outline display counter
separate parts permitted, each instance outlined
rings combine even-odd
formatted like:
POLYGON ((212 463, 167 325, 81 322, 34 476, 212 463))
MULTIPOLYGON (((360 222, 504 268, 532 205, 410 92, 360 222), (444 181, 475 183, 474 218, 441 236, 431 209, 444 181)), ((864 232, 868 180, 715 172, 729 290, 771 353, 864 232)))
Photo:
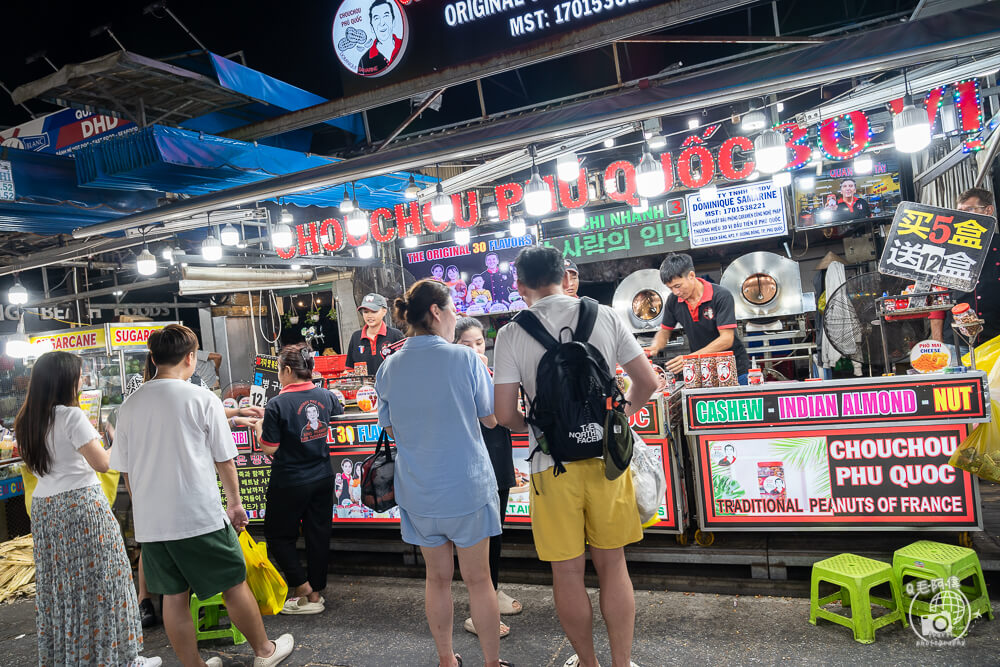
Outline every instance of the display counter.
MULTIPOLYGON (((351 412, 332 419, 327 435, 335 481, 335 504, 332 520, 335 525, 399 525, 398 507, 383 513, 378 513, 360 504, 360 463, 373 453, 382 430, 378 425, 376 413, 351 412)), ((667 418, 661 397, 655 397, 631 418, 633 429, 659 454, 663 463, 667 481, 666 500, 659 510, 659 520, 649 528, 659 531, 679 533, 686 529, 687 517, 683 471, 679 453, 667 431, 667 418)), ((270 472, 271 458, 262 452, 251 429, 239 428, 232 432, 239 453, 235 461, 240 481, 242 501, 251 522, 262 522, 266 513, 266 493, 270 472)), ((506 525, 526 527, 530 525, 530 485, 528 457, 530 453, 527 434, 513 434, 512 454, 518 485, 510 489, 506 525)))
POLYGON ((969 432, 969 425, 990 421, 988 385, 982 371, 957 374, 864 378, 815 382, 789 382, 739 387, 683 389, 684 429, 688 440, 700 529, 711 531, 872 530, 982 530, 977 478, 948 464, 949 457, 969 432))

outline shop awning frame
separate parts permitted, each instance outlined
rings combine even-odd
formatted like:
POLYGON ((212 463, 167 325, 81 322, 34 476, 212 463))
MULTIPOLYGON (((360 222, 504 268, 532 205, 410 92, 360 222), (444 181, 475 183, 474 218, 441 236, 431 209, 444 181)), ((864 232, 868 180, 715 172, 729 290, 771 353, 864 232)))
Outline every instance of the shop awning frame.
POLYGON ((454 132, 442 137, 430 137, 398 144, 379 152, 294 174, 191 199, 176 205, 73 231, 76 238, 83 238, 324 186, 335 185, 393 171, 428 166, 445 159, 457 159, 517 148, 533 142, 548 142, 654 116, 677 114, 743 99, 787 91, 937 60, 958 58, 1000 50, 1000 3, 992 3, 809 46, 664 82, 655 86, 634 88, 609 97, 583 101, 521 117, 454 132))

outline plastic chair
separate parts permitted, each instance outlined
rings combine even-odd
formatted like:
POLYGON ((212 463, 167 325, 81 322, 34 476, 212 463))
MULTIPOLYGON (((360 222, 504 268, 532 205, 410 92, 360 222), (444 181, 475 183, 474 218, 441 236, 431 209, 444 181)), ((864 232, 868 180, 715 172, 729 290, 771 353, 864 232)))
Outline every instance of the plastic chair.
POLYGON ((235 646, 246 642, 246 637, 230 622, 229 626, 219 627, 220 616, 228 616, 222 594, 217 594, 205 600, 200 600, 193 592, 190 597, 190 607, 192 619, 194 623, 197 641, 208 639, 229 638, 233 640, 235 646))
MULTIPOLYGON (((994 618, 981 565, 975 551, 964 547, 925 540, 921 540, 895 551, 893 559, 893 575, 902 587, 904 577, 910 577, 937 585, 923 586, 917 585, 916 591, 907 591, 912 599, 910 609, 914 615, 927 616, 933 613, 929 600, 919 597, 920 593, 934 594, 941 590, 954 589, 956 584, 969 602, 970 609, 973 619, 978 615, 994 618), (962 584, 963 580, 970 579, 970 584, 962 584)), ((960 633, 965 628, 956 626, 953 631, 960 633)))
POLYGON ((856 641, 867 644, 875 642, 875 630, 898 621, 906 628, 907 622, 899 603, 902 599, 898 582, 893 576, 893 570, 891 564, 847 553, 813 563, 811 579, 810 623, 816 625, 819 617, 852 629, 856 641), (892 600, 871 596, 871 588, 886 583, 890 585, 892 600), (826 610, 823 606, 837 601, 853 610, 849 617, 826 610), (822 580, 840 586, 839 591, 819 599, 819 584, 822 580), (890 611, 875 620, 871 614, 871 603, 879 604, 890 611))

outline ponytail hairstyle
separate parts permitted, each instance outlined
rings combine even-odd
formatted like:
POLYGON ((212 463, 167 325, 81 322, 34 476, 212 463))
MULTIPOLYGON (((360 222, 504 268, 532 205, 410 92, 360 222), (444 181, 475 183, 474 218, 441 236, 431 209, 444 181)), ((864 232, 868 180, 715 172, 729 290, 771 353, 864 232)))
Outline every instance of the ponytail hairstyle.
POLYGON ((299 343, 285 346, 279 352, 278 358, 279 372, 282 367, 288 368, 292 371, 296 378, 304 382, 312 380, 312 375, 314 367, 313 349, 306 343, 299 343))
POLYGON ((51 469, 52 455, 47 446, 46 437, 51 427, 54 416, 54 408, 58 405, 74 407, 79 405, 77 392, 81 373, 82 361, 76 355, 62 351, 54 351, 42 355, 35 363, 31 374, 26 399, 16 417, 14 428, 19 451, 28 469, 38 477, 48 474, 51 469))
POLYGON ((451 298, 450 290, 444 283, 430 279, 424 279, 418 281, 411 286, 404 296, 395 299, 393 305, 394 316, 396 320, 406 322, 409 326, 409 336, 421 331, 429 331, 430 307, 436 305, 442 309, 446 309, 451 298))

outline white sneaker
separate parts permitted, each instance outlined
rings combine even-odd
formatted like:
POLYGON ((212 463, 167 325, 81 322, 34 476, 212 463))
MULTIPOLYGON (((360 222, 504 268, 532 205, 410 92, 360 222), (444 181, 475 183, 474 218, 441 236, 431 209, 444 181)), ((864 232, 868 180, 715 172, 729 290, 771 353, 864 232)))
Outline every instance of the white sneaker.
POLYGON ((294 640, 291 634, 286 633, 274 640, 275 650, 269 658, 255 657, 254 662, 254 667, 272 667, 280 663, 291 654, 294 647, 294 640))
POLYGON ((148 657, 138 656, 128 663, 128 667, 160 667, 162 664, 162 659, 154 656, 148 657))
POLYGON ((221 657, 212 657, 205 661, 207 667, 223 667, 223 662, 221 657))
POLYGON ((309 615, 322 613, 325 609, 325 601, 322 596, 318 602, 312 602, 306 597, 287 599, 280 612, 281 614, 296 615, 309 615))

